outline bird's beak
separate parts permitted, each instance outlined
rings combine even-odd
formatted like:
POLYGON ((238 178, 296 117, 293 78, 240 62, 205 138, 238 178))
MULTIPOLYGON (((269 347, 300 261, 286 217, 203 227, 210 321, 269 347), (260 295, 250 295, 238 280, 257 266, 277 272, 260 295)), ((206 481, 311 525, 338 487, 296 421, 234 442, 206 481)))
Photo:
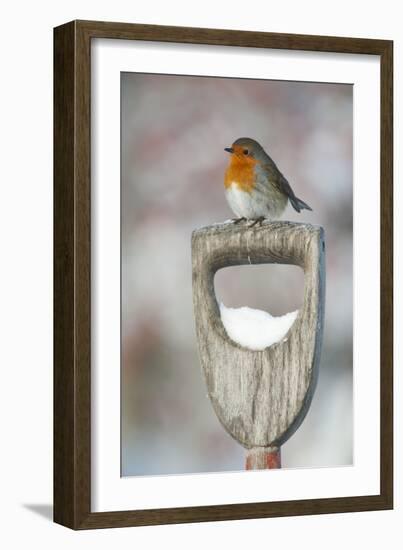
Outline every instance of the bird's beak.
POLYGON ((232 147, 228 147, 223 150, 227 151, 228 153, 232 153, 230 154, 234 153, 234 149, 232 147))

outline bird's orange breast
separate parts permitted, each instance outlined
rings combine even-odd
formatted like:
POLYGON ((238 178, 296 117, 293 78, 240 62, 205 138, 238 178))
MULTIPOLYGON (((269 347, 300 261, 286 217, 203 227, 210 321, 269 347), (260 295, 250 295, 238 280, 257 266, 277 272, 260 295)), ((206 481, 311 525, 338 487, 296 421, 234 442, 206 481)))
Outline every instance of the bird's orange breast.
POLYGON ((251 157, 240 157, 234 154, 231 157, 231 158, 225 174, 224 184, 226 189, 230 187, 234 183, 242 190, 250 193, 253 189, 255 185, 255 166, 257 161, 251 157))

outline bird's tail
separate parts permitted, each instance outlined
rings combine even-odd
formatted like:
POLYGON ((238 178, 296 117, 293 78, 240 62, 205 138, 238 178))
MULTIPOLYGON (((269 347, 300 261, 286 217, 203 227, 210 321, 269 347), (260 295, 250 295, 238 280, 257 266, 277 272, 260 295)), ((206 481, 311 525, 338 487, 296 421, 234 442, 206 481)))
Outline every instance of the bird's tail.
POLYGON ((312 208, 307 204, 300 199, 296 197, 293 197, 289 199, 294 209, 298 212, 299 212, 304 209, 312 211, 312 208))

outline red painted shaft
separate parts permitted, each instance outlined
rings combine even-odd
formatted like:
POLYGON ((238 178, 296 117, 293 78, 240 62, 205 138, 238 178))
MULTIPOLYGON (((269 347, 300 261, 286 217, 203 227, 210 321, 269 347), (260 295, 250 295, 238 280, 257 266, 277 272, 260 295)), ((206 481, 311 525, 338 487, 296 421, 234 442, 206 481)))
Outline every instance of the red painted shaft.
POLYGON ((247 453, 245 469, 248 470, 273 469, 281 468, 281 453, 280 448, 272 448, 258 447, 250 449, 247 453))

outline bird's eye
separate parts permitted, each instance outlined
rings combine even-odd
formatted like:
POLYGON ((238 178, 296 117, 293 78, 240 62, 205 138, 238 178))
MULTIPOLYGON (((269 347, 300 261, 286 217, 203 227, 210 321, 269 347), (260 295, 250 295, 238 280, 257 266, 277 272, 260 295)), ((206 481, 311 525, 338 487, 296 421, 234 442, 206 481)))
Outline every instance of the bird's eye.
POLYGON ((249 150, 248 149, 244 149, 243 152, 246 156, 247 155, 249 154, 249 150))

